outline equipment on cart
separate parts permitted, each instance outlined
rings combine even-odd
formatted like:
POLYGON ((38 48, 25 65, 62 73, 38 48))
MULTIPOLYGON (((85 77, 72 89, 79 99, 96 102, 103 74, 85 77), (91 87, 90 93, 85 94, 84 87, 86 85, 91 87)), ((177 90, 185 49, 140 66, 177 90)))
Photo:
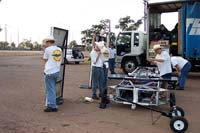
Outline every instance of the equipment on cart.
MULTIPOLYGON (((171 119, 170 124, 171 129, 176 132, 182 132, 188 129, 188 123, 184 116, 185 115, 184 110, 180 107, 176 106, 176 98, 174 93, 169 91, 169 90, 161 88, 160 85, 162 81, 168 81, 176 83, 177 79, 177 77, 173 77, 170 79, 164 79, 160 77, 159 76, 158 71, 156 67, 138 67, 136 70, 131 73, 127 74, 130 76, 121 75, 121 77, 118 73, 117 75, 111 75, 107 77, 110 79, 118 79, 122 80, 118 85, 110 86, 108 87, 112 89, 112 93, 110 93, 110 100, 114 102, 119 103, 131 105, 131 108, 134 109, 138 106, 153 111, 160 113, 162 115, 167 117, 171 119), (164 104, 169 104, 170 106, 170 110, 166 112, 153 108, 153 106, 156 107, 162 105, 166 105, 164 104)), ((153 125, 159 118, 154 121, 152 120, 153 125)))

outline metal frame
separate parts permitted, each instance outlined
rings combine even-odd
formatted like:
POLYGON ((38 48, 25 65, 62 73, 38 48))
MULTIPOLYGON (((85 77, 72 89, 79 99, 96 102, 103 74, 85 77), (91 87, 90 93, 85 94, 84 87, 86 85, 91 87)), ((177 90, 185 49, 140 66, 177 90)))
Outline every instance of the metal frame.
MULTIPOLYGON (((122 98, 120 93, 126 90, 128 91, 132 91, 133 94, 132 101, 130 101, 144 106, 157 106, 170 103, 169 102, 169 97, 168 90, 161 88, 160 87, 160 82, 165 81, 174 81, 174 82, 178 80, 177 78, 167 79, 160 78, 159 76, 157 67, 138 67, 131 73, 129 73, 129 76, 121 76, 123 77, 117 76, 112 76, 112 75, 107 78, 112 79, 122 79, 122 80, 119 84, 114 87, 112 85, 112 87, 115 91, 115 97, 111 96, 113 101, 120 103, 123 103, 123 101, 119 101, 120 98, 122 98), (151 93, 153 97, 151 98, 153 99, 148 99, 149 103, 140 101, 142 97, 140 95, 141 92, 151 93), (167 97, 164 99, 160 100, 161 94, 161 93, 165 92, 167 93, 167 97)), ((151 97, 146 97, 149 98, 151 97)))
MULTIPOLYGON (((109 87, 115 89, 115 96, 110 95, 110 100, 111 100, 117 103, 132 105, 131 108, 135 110, 136 105, 145 109, 151 110, 151 116, 152 124, 155 124, 160 118, 160 116, 164 116, 170 118, 170 127, 173 131, 178 132, 183 132, 187 130, 188 126, 188 122, 184 117, 184 113, 183 109, 175 105, 175 100, 174 101, 174 105, 170 103, 170 107, 171 107, 170 111, 165 111, 155 108, 151 107, 153 106, 157 106, 169 103, 171 101, 171 98, 169 102, 168 96, 167 96, 166 100, 161 102, 159 97, 161 92, 168 92, 168 90, 159 87, 160 85, 160 81, 165 81, 178 80, 176 79, 171 79, 153 78, 149 78, 149 75, 147 75, 147 78, 143 77, 139 77, 140 75, 140 68, 137 68, 134 72, 132 77, 128 76, 124 76, 120 77, 119 75, 112 77, 114 76, 110 76, 107 78, 112 79, 122 79, 121 83, 115 86, 113 86, 109 87), (155 97, 156 101, 155 103, 148 102, 150 103, 144 103, 139 101, 139 91, 143 91, 143 90, 156 93, 155 97), (125 98, 121 97, 120 92, 120 90, 128 90, 133 92, 133 97, 131 101, 129 98, 125 98), (161 113, 160 114, 154 121, 153 116, 153 112, 161 113), (136 79, 138 81, 145 81, 145 82, 149 80, 151 82, 143 83, 135 83, 136 79), (152 83, 156 85, 151 86, 152 83), (181 126, 180 124, 181 121, 181 126)), ((174 100, 175 99, 175 94, 174 96, 174 100)))
POLYGON ((55 89, 59 89, 60 93, 59 94, 61 95, 57 95, 56 98, 57 104, 62 104, 63 102, 63 97, 64 85, 65 73, 65 69, 66 59, 65 61, 67 51, 68 35, 68 30, 56 27, 52 27, 51 29, 51 33, 54 37, 56 42, 55 43, 55 44, 62 49, 63 55, 61 66, 62 70, 60 73, 60 77, 61 76, 59 80, 56 83, 56 85, 61 84, 59 87, 61 88, 57 88, 55 89), (55 30, 62 32, 64 32, 64 35, 63 40, 59 40, 58 40, 57 35, 58 37, 59 35, 60 34, 56 35, 55 31, 57 31, 55 30), (58 42, 56 41, 60 41, 61 43, 62 44, 58 44, 60 43, 56 44, 58 42))

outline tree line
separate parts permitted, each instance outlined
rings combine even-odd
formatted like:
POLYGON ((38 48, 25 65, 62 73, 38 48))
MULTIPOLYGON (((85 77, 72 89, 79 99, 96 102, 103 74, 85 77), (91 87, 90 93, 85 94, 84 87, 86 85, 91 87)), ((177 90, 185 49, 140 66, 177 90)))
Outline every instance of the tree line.
MULTIPOLYGON (((107 35, 105 36, 109 35, 109 42, 114 44, 116 39, 116 36, 114 32, 110 32, 110 26, 111 26, 109 21, 107 20, 109 19, 103 19, 105 20, 101 20, 99 24, 92 25, 91 28, 89 28, 85 30, 84 29, 81 33, 83 36, 82 40, 81 38, 82 43, 86 46, 86 49, 91 49, 91 45, 93 35, 96 34, 100 36, 107 35)), ((141 18, 136 21, 134 21, 130 16, 126 16, 121 18, 120 18, 117 25, 115 25, 115 29, 120 29, 120 31, 130 31, 137 30, 142 23, 144 17, 141 18)))
MULTIPOLYGON (((93 35, 96 34, 100 36, 105 36, 109 35, 109 41, 110 43, 114 43, 116 39, 116 37, 115 33, 110 31, 110 26, 111 28, 110 21, 111 20, 105 19, 102 20, 98 23, 100 24, 95 24, 93 25, 89 28, 82 31, 81 30, 81 34, 84 36, 81 39, 82 45, 84 45, 86 49, 87 50, 91 50, 91 45, 93 35)), ((42 50, 42 44, 40 44, 37 42, 31 42, 31 40, 24 39, 17 47, 14 42, 10 43, 1 41, 0 44, 0 50, 42 50)), ((120 31, 128 31, 137 30, 142 23, 143 19, 144 19, 143 17, 135 22, 130 16, 126 16, 119 19, 117 26, 116 24, 115 27, 116 29, 120 29, 120 31)), ((69 48, 73 48, 79 45, 77 43, 75 40, 72 40, 68 45, 69 48)), ((1 28, 0 31, 2 30, 1 28)))
POLYGON ((13 42, 9 44, 8 42, 4 41, 0 41, 0 50, 42 50, 42 45, 37 42, 31 42, 31 40, 24 39, 18 46, 13 42))

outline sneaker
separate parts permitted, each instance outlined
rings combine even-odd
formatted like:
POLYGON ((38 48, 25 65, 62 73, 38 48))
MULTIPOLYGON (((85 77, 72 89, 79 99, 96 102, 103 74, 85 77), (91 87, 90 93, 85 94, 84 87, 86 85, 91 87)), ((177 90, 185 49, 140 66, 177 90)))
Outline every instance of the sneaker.
POLYGON ((92 96, 92 99, 97 100, 98 100, 100 99, 96 96, 92 96))
POLYGON ((57 112, 58 110, 59 109, 55 108, 48 107, 44 109, 44 112, 57 112))

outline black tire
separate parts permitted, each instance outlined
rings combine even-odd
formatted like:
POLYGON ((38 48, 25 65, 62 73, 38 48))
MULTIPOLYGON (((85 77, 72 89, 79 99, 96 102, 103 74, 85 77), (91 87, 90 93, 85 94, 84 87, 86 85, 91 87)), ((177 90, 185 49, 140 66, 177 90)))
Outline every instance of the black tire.
POLYGON ((176 105, 176 100, 175 93, 174 92, 170 92, 169 103, 170 103, 170 107, 172 107, 176 105))
POLYGON ((173 106, 170 110, 171 115, 172 119, 174 117, 178 117, 176 116, 181 117, 181 116, 184 117, 185 116, 185 112, 184 111, 181 107, 175 106, 174 108, 173 106))
POLYGON ((122 68, 125 74, 131 73, 133 71, 137 68, 138 64, 136 59, 134 58, 126 58, 128 59, 124 59, 122 63, 122 68))
POLYGON ((75 62, 75 64, 79 64, 81 62, 75 62))
POLYGON ((188 128, 188 122, 185 118, 181 117, 175 117, 171 119, 170 124, 170 128, 176 133, 181 133, 185 132, 188 128))

